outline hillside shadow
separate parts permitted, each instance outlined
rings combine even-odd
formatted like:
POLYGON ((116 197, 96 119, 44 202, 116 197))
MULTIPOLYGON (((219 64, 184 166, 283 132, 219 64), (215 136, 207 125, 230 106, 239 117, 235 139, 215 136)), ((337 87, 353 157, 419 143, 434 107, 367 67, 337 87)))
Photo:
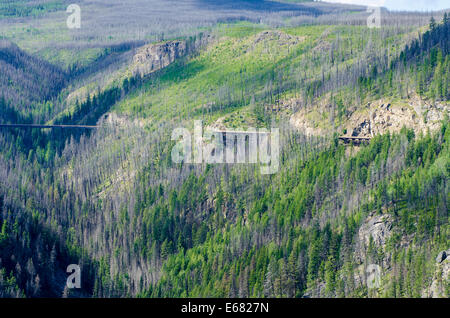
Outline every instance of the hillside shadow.
POLYGON ((300 4, 293 4, 264 0, 232 0, 234 1, 226 0, 198 0, 194 2, 199 8, 211 10, 243 10, 259 12, 271 12, 294 11, 299 13, 301 12, 306 14, 315 15, 321 14, 321 10, 309 6, 305 6, 300 4))

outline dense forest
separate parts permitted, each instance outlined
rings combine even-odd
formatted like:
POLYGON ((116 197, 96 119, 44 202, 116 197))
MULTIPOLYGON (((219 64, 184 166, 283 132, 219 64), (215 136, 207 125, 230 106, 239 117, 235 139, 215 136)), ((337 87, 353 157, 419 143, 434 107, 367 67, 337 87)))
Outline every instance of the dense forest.
MULTIPOLYGON (((322 4, 265 1, 261 6, 251 1, 235 8, 226 1, 200 1, 211 14, 207 23, 199 19, 188 32, 181 27, 164 35, 150 34, 145 38, 108 39, 97 33, 98 47, 84 46, 92 31, 82 30, 78 37, 83 44, 55 47, 50 57, 46 43, 23 45, 27 35, 17 36, 17 45, 5 33, 0 43, 0 123, 98 125, 96 130, 0 128, 0 297, 449 297, 448 262, 436 262, 436 255, 449 249, 448 181, 450 169, 449 126, 449 16, 443 12, 431 17, 425 14, 386 13, 385 25, 376 30, 365 27, 361 8, 322 4), (275 127, 280 129, 280 170, 270 175, 261 174, 259 164, 190 164, 173 162, 171 132, 180 126, 192 128, 194 120, 202 120, 207 126, 224 125, 228 128, 275 127), (367 105, 380 100, 416 111, 412 119, 401 123, 401 130, 386 130, 362 144, 343 144, 339 139, 355 114, 367 112, 367 105), (316 122, 327 123, 322 134, 310 133, 291 124, 291 116, 323 106, 327 109, 316 122), (77 263, 82 269, 81 289, 68 289, 66 267, 77 263), (367 269, 374 265, 381 269, 381 280, 375 287, 367 282, 367 269), (173 54, 173 44, 188 47, 183 54, 173 54), (152 72, 138 72, 140 64, 151 64, 152 72), (424 125, 409 124, 419 116, 424 125), (394 21, 415 21, 400 25, 394 21)), ((47 19, 60 11, 65 1, 45 1, 41 4, 19 1, 17 5, 0 4, 0 17, 7 16, 11 24, 19 18, 47 19)), ((185 0, 186 8, 199 4, 185 0)))

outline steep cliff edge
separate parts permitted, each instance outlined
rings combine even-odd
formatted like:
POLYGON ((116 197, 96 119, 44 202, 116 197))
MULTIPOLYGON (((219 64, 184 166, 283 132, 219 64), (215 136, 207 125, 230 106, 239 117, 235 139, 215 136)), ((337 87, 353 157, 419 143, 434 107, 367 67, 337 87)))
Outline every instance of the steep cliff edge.
POLYGON ((178 58, 187 54, 187 46, 185 41, 170 41, 164 43, 154 44, 150 44, 140 48, 134 56, 130 71, 135 75, 139 74, 142 75, 146 75, 150 73, 163 68, 174 62, 178 58))
MULTIPOLYGON (((336 117, 337 111, 326 98, 312 107, 304 107, 290 117, 290 124, 308 135, 328 135, 333 133, 333 129, 328 129, 330 125, 334 127, 334 131, 347 136, 360 137, 372 137, 379 134, 399 132, 402 127, 412 128, 417 134, 435 130, 439 128, 442 120, 450 114, 450 108, 448 102, 433 102, 423 99, 416 95, 404 100, 390 100, 386 98, 370 102, 362 106, 356 107, 349 107, 347 115, 339 121, 336 117)), ((288 102, 286 108, 290 109, 294 109, 297 101, 293 100, 288 102)))
POLYGON ((141 74, 141 77, 166 67, 171 64, 176 60, 189 54, 203 47, 212 41, 213 37, 208 34, 200 36, 196 41, 174 40, 161 43, 149 44, 139 48, 133 57, 131 65, 129 69, 133 75, 141 74))
POLYGON ((421 297, 434 298, 438 298, 449 297, 450 285, 450 249, 446 250, 439 253, 436 259, 435 270, 432 280, 431 286, 424 291, 421 297))

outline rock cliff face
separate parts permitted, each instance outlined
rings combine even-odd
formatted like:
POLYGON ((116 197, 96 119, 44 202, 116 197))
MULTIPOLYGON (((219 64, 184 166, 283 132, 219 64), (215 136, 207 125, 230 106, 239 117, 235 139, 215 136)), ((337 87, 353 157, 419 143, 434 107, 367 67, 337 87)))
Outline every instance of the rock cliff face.
MULTIPOLYGON (((379 250, 384 250, 387 242, 392 232, 393 224, 392 216, 387 214, 381 215, 372 213, 361 226, 358 232, 358 237, 355 256, 355 260, 357 264, 362 264, 370 261, 365 259, 365 254, 366 256, 370 247, 379 250)), ((386 256, 383 260, 382 264, 376 264, 385 267, 389 267, 390 256, 386 256)), ((371 264, 364 264, 367 265, 371 264)))
POLYGON ((435 268, 435 272, 432 281, 431 286, 424 291, 421 297, 434 298, 449 298, 450 280, 450 249, 446 251, 440 252, 436 260, 435 268))
MULTIPOLYGON (((450 106, 448 102, 434 102, 425 100, 416 95, 410 98, 401 100, 377 100, 361 106, 348 108, 349 116, 336 125, 337 132, 346 131, 345 136, 372 137, 379 134, 383 134, 388 132, 392 133, 400 131, 403 126, 414 129, 417 134, 435 130, 439 128, 442 121, 446 115, 450 115, 450 106)), ((336 111, 332 106, 328 98, 327 98, 312 107, 305 107, 301 108, 291 116, 290 123, 304 133, 308 135, 326 135, 330 134, 334 131, 328 128, 335 123, 332 119, 336 111)), ((295 104, 297 101, 294 99, 284 103, 284 108, 294 110, 297 108, 295 104)), ((301 100, 298 104, 302 104, 301 100)))
POLYGON ((139 49, 133 58, 133 66, 132 71, 133 75, 140 74, 145 75, 165 67, 174 62, 178 58, 187 54, 187 46, 185 41, 170 41, 164 43, 147 45, 139 49))
POLYGON ((177 59, 186 55, 204 46, 213 40, 213 36, 206 34, 208 35, 203 35, 194 41, 188 42, 184 40, 177 40, 154 44, 149 44, 139 48, 133 58, 131 69, 132 75, 140 74, 143 76, 163 68, 171 64, 177 59))
POLYGON ((384 247, 389 236, 390 236, 392 228, 392 219, 391 215, 378 215, 373 212, 360 228, 358 233, 359 239, 365 246, 369 246, 371 239, 376 247, 384 247))
POLYGON ((349 119, 347 127, 347 131, 353 136, 368 137, 388 132, 398 132, 404 126, 414 129, 416 133, 426 133, 428 129, 433 130, 437 129, 444 118, 445 114, 449 114, 449 109, 447 104, 438 102, 434 104, 426 102, 417 97, 409 100, 408 104, 389 103, 381 101, 373 103, 368 103, 366 112, 355 112, 349 119))
MULTIPOLYGON (((389 275, 392 271, 391 263, 392 259, 391 254, 386 251, 386 245, 390 237, 395 230, 393 216, 386 214, 381 215, 373 213, 362 223, 357 235, 358 239, 356 244, 354 257, 356 264, 360 264, 355 268, 354 275, 354 282, 356 286, 383 287, 380 283, 382 279, 381 275, 389 275), (377 261, 371 258, 371 249, 382 253, 383 257, 377 261), (378 285, 369 286, 369 282, 368 277, 373 277, 378 285)), ((449 297, 450 279, 450 248, 449 250, 440 252, 437 256, 435 262, 435 270, 430 285, 422 292, 422 297, 435 298, 449 297)), ((413 242, 412 238, 403 238, 400 244, 406 248, 413 242)))
MULTIPOLYGON (((354 265, 349 276, 344 272, 340 272, 340 279, 345 280, 357 289, 363 290, 367 289, 368 294, 367 297, 382 297, 391 283, 390 279, 397 269, 395 267, 393 261, 393 256, 387 247, 391 237, 397 230, 394 217, 389 214, 379 214, 373 211, 362 223, 356 235, 355 244, 352 248, 354 265)), ((450 249, 437 253, 433 270, 426 286, 422 292, 421 297, 430 298, 448 298, 450 290, 450 249)), ((322 280, 307 291, 304 297, 335 297, 326 293, 326 283, 322 280)), ((400 242, 400 246, 406 249, 413 244, 414 239, 414 235, 403 237, 400 242)))

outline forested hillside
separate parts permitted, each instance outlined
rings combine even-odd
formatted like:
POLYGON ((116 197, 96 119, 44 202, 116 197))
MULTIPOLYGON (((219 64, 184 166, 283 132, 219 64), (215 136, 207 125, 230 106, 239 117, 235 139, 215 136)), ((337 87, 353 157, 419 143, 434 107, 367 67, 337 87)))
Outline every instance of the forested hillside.
MULTIPOLYGON (((0 123, 83 124, 100 126, 96 130, 0 128, 0 297, 449 297, 449 260, 435 261, 439 252, 448 250, 450 233, 448 212, 450 157, 449 140, 449 21, 447 13, 425 14, 387 13, 381 28, 368 29, 362 8, 318 3, 251 1, 233 7, 228 1, 183 1, 178 5, 186 10, 207 12, 186 28, 186 21, 177 20, 177 26, 167 27, 168 19, 143 36, 135 25, 119 32, 112 26, 110 38, 87 27, 78 34, 65 30, 55 35, 64 45, 54 46, 48 36, 54 25, 47 22, 61 14, 62 1, 47 1, 43 4, 0 5, 0 25, 6 25, 0 48, 0 123), (205 127, 224 129, 280 128, 280 165, 275 174, 262 174, 258 164, 203 164, 175 163, 171 155, 175 142, 170 136, 175 128, 192 128, 195 120, 202 120, 205 127), (68 264, 80 264, 82 271, 81 289, 65 288, 68 264), (370 137, 370 142, 353 145, 341 143, 339 136, 370 137), (368 268, 379 267, 381 280, 375 285, 368 282, 368 268), (17 19, 33 16, 31 31, 19 30, 17 19)), ((102 8, 89 3, 92 12, 102 8)), ((106 8, 105 16, 116 12, 106 8)), ((121 5, 112 1, 111 9, 121 5)))
MULTIPOLYGON (((16 111, 29 117, 29 113, 33 111, 32 107, 33 103, 37 103, 42 100, 48 100, 56 96, 65 84, 65 73, 46 61, 37 58, 29 55, 21 50, 14 44, 4 40, 0 40, 0 66, 2 71, 2 75, 0 79, 1 99, 1 105, 6 108, 6 104, 14 108, 16 111)), ((2 119, 7 119, 3 115, 2 119)))

